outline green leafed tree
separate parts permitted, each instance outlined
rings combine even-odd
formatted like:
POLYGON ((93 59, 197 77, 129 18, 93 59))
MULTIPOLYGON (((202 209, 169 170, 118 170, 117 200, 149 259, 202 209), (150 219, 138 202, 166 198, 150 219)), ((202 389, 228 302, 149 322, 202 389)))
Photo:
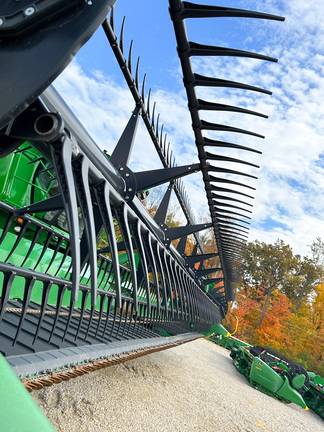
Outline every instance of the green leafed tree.
POLYGON ((312 260, 315 266, 316 272, 321 281, 324 279, 324 243, 320 237, 317 237, 312 243, 310 246, 312 260))
POLYGON ((299 255, 294 255, 290 246, 278 239, 274 244, 267 244, 263 242, 256 241, 248 244, 246 249, 243 267, 243 277, 244 285, 253 287, 255 296, 258 296, 258 300, 264 302, 261 315, 256 327, 259 327, 263 320, 273 292, 277 289, 282 290, 292 301, 293 297, 299 303, 309 292, 309 282, 314 279, 310 275, 313 268, 311 265, 311 260, 302 261, 299 255))
POLYGON ((301 306, 303 302, 307 301, 308 296, 312 293, 316 285, 320 282, 321 278, 321 272, 315 264, 313 260, 304 256, 303 260, 299 255, 295 255, 295 264, 293 268, 287 276, 287 279, 285 283, 282 287, 282 290, 287 296, 291 301, 295 309, 295 312, 297 312, 301 306))

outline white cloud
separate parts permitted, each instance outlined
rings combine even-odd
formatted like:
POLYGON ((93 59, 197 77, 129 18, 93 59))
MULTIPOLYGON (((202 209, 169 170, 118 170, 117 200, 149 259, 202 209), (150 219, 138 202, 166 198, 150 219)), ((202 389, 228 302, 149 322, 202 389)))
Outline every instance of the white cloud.
MULTIPOLYGON (((54 84, 58 91, 59 91, 99 146, 111 154, 117 143, 135 107, 134 101, 126 85, 122 85, 114 81, 109 76, 95 70, 91 76, 87 76, 75 60, 59 77, 54 84)), ((152 169, 161 167, 161 164, 148 134, 144 128, 142 122, 140 122, 134 144, 137 151, 132 153, 130 163, 136 171, 144 170, 148 165, 152 169)))
MULTIPOLYGON (((303 0, 276 0, 252 1, 240 1, 239 6, 287 16, 285 23, 250 20, 239 29, 247 31, 242 36, 241 46, 237 46, 237 36, 235 48, 252 50, 255 43, 261 53, 279 58, 278 64, 242 58, 192 58, 194 71, 203 75, 232 80, 262 87, 274 91, 272 96, 240 90, 197 88, 197 96, 203 99, 240 106, 269 115, 268 120, 253 116, 216 112, 202 112, 200 118, 253 131, 265 135, 265 140, 234 133, 204 132, 205 136, 252 147, 263 151, 262 155, 230 149, 211 147, 206 148, 210 153, 227 155, 260 164, 261 170, 239 164, 210 162, 214 165, 222 166, 259 176, 259 182, 236 176, 229 177, 256 187, 250 238, 273 243, 279 237, 292 245, 296 253, 307 254, 310 242, 318 236, 322 236, 322 222, 324 211, 324 160, 320 158, 324 151, 324 3, 320 0, 314 0, 311 5, 303 0)), ((112 151, 135 106, 125 85, 116 82, 103 72, 95 72, 90 76, 86 75, 75 61, 60 77, 55 85, 102 148, 112 151)), ((160 125, 165 124, 164 131, 168 133, 167 141, 171 141, 177 164, 189 164, 197 161, 197 152, 191 127, 191 122, 184 94, 165 88, 152 93, 151 110, 153 101, 157 100, 157 112, 161 113, 160 125)), ((146 131, 141 125, 138 132, 131 163, 135 170, 160 167, 160 163, 146 131)), ((207 209, 205 193, 202 189, 201 174, 183 179, 193 207, 199 214, 201 207, 207 209)), ((240 192, 251 193, 249 189, 237 187, 240 192)), ((178 69, 172 73, 178 78, 178 69)))

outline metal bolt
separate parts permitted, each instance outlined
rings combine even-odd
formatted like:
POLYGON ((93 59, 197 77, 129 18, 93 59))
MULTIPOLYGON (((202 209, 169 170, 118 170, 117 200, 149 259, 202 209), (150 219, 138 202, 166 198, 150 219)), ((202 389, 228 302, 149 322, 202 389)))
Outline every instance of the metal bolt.
POLYGON ((35 8, 33 7, 29 7, 27 8, 26 8, 24 12, 25 16, 30 16, 34 14, 35 12, 35 8))
POLYGON ((132 188, 129 188, 128 191, 131 192, 132 192, 132 188))
POLYGON ((128 173, 126 173, 125 176, 128 177, 131 175, 128 173))
POLYGON ((122 167, 120 167, 119 170, 122 171, 125 169, 122 167))

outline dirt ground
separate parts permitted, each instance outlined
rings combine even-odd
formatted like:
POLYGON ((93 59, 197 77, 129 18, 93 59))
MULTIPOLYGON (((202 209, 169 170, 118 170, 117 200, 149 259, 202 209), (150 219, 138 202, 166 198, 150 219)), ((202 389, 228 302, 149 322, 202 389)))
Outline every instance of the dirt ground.
POLYGON ((192 342, 91 373, 76 379, 31 393, 34 398, 57 431, 82 432, 138 432, 142 431, 169 432, 213 432, 217 431, 242 432, 309 432, 324 431, 324 421, 312 411, 306 411, 293 404, 284 404, 250 387, 247 381, 234 367, 228 351, 204 339, 199 339, 192 342))

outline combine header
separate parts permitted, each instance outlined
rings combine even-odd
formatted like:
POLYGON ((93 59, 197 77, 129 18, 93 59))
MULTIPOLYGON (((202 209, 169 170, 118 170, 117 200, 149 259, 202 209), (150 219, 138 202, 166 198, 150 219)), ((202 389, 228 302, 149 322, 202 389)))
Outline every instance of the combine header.
POLYGON ((138 61, 133 75, 132 48, 126 55, 124 47, 124 23, 118 40, 115 33, 114 10, 115 0, 89 1, 42 0, 13 2, 6 0, 0 4, 0 45, 1 61, 0 84, 0 284, 0 351, 29 390, 55 382, 54 375, 67 369, 70 374, 82 366, 123 353, 171 346, 197 337, 225 318, 228 302, 234 300, 233 284, 239 280, 240 262, 248 229, 248 215, 251 196, 236 190, 237 186, 253 190, 252 186, 237 180, 242 176, 257 177, 231 169, 233 163, 256 166, 244 160, 211 153, 207 148, 237 149, 243 152, 257 151, 251 148, 205 137, 204 131, 221 131, 262 136, 242 129, 201 120, 203 111, 230 111, 266 117, 262 114, 242 108, 199 99, 195 94, 198 87, 224 87, 271 94, 269 91, 246 84, 202 75, 192 69, 191 58, 198 56, 235 56, 277 61, 273 58, 236 49, 203 45, 187 40, 185 20, 213 17, 239 17, 283 21, 281 17, 256 12, 170 0, 169 4, 192 122, 199 163, 177 166, 156 110, 145 89, 145 75, 140 85, 138 61), (101 25, 134 100, 134 110, 110 157, 94 141, 50 83, 68 66, 72 58, 101 25), (161 161, 161 169, 134 172, 128 167, 138 124, 141 120, 161 161), (202 172, 210 213, 210 223, 196 223, 181 178, 197 171, 202 172), (142 192, 163 184, 168 187, 154 218, 150 216, 140 201, 142 192), (186 219, 186 226, 171 228, 166 225, 171 192, 175 194, 186 219), (218 247, 213 253, 205 253, 199 233, 211 227, 218 247), (193 234, 196 243, 190 256, 185 254, 186 240, 193 234), (208 265, 208 259, 218 257, 217 267, 208 265), (219 168, 217 161, 229 162, 230 168, 219 168), (180 239, 176 248, 171 244, 174 239, 180 239))
POLYGON ((292 402, 300 406, 304 409, 312 408, 320 417, 324 418, 324 379, 313 372, 307 371, 300 365, 288 361, 278 357, 265 348, 258 346, 253 347, 243 343, 236 342, 232 346, 230 355, 236 368, 246 377, 252 386, 266 394, 286 403, 292 402))

